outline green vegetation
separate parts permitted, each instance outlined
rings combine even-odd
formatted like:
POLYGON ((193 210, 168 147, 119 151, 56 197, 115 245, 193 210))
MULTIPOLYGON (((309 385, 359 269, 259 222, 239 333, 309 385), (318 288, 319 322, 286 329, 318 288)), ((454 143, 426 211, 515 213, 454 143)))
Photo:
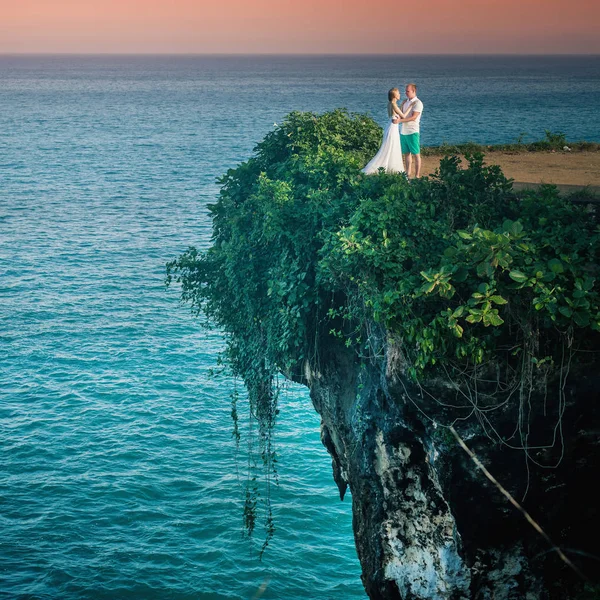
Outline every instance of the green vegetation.
POLYGON ((567 141, 565 134, 546 130, 544 139, 525 143, 525 139, 529 136, 523 132, 516 141, 512 143, 491 145, 484 145, 473 142, 454 144, 444 143, 439 146, 431 146, 422 148, 422 156, 463 155, 467 154, 500 152, 517 153, 553 151, 561 152, 566 145, 573 152, 600 152, 600 144, 586 141, 573 142, 567 141))
MULTIPOLYGON (((213 244, 205 253, 191 248, 167 266, 167 283, 179 282, 183 300, 227 334, 226 362, 245 383, 259 441, 260 454, 268 482, 276 475, 276 455, 270 439, 277 415, 277 373, 301 380, 305 360, 318 367, 318 345, 339 337, 365 361, 380 361, 392 346, 398 350, 397 367, 404 377, 420 383, 441 378, 467 388, 493 369, 497 392, 489 392, 487 403, 500 393, 519 404, 536 383, 535 373, 565 377, 576 351, 593 349, 600 326, 600 299, 598 288, 600 232, 589 209, 561 199, 552 185, 517 196, 498 167, 485 165, 481 153, 469 154, 464 170, 456 156, 444 157, 435 176, 409 182, 401 175, 365 176, 359 171, 380 146, 381 130, 370 118, 339 110, 324 114, 293 113, 256 147, 254 156, 222 177, 219 201, 210 207, 214 227, 213 244)), ((246 524, 250 533, 255 528, 258 494, 256 478, 250 478, 246 490, 246 524)), ((273 532, 268 490, 264 501, 267 534, 264 549, 273 532)), ((237 392, 233 399, 232 414, 237 415, 237 392)))

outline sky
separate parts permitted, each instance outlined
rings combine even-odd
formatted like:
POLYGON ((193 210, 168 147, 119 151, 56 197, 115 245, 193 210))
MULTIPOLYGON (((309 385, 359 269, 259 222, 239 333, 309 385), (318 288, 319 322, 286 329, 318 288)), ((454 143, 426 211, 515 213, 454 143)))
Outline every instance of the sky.
POLYGON ((255 0, 0 0, 0 53, 390 53, 407 54, 551 53, 600 53, 600 0, 428 0, 402 1, 380 0, 255 0))

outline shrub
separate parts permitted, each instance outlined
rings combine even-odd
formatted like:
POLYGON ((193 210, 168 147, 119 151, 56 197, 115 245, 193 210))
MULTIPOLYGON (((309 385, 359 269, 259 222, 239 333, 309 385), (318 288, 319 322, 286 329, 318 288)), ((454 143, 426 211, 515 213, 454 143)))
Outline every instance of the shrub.
MULTIPOLYGON (((193 247, 167 266, 167 284, 174 279, 182 285, 182 299, 225 331, 227 339, 226 361, 247 386, 253 416, 258 420, 261 453, 267 476, 274 471, 276 459, 270 436, 277 415, 277 389, 273 382, 277 372, 301 381, 304 361, 316 361, 315 345, 331 336, 341 338, 361 356, 379 361, 386 348, 374 348, 373 323, 385 333, 383 339, 401 339, 405 377, 418 381, 441 376, 463 383, 492 365, 508 391, 526 380, 532 386, 532 369, 563 369, 565 350, 592 349, 600 326, 600 299, 597 291, 599 230, 587 210, 562 199, 552 185, 517 197, 498 166, 485 166, 481 152, 468 155, 466 169, 455 155, 443 158, 435 176, 408 182, 403 175, 364 176, 360 170, 378 149, 382 131, 370 118, 337 110, 326 114, 293 113, 256 147, 254 156, 222 177, 220 199, 210 207, 214 229, 212 246, 202 254, 193 247)), ((256 491, 249 489, 246 504, 250 531, 255 525, 256 491)), ((267 501, 267 540, 273 533, 267 501)))

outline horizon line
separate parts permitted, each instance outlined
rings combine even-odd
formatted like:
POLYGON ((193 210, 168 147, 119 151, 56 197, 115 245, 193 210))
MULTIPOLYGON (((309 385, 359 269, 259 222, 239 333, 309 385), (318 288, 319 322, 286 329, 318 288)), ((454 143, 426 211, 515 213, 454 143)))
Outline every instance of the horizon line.
POLYGON ((229 56, 233 57, 254 56, 296 56, 300 57, 311 56, 441 56, 586 56, 591 57, 600 56, 600 52, 569 52, 555 53, 533 52, 448 52, 444 53, 434 52, 405 53, 399 52, 0 52, 0 56, 229 56))

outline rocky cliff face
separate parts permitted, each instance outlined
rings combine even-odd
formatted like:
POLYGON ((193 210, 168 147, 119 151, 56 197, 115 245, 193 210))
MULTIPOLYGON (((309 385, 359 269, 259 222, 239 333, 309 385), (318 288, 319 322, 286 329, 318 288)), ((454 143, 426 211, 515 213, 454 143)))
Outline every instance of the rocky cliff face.
POLYGON ((506 433, 526 426, 529 454, 494 441, 495 434, 482 418, 457 406, 457 392, 442 383, 430 384, 427 392, 409 385, 392 359, 393 350, 387 347, 385 359, 362 364, 351 350, 329 343, 320 350, 320 365, 306 363, 302 381, 309 386, 313 404, 322 417, 322 441, 332 457, 333 472, 342 500, 349 486, 352 494, 354 533, 366 591, 371 599, 450 599, 467 598, 493 600, 593 597, 580 595, 587 584, 567 566, 523 517, 480 472, 443 425, 451 422, 490 471, 538 521, 558 546, 565 549, 575 564, 592 579, 599 572, 595 547, 598 516, 591 483, 598 480, 598 423, 599 377, 570 376, 563 402, 555 402, 547 396, 558 391, 550 387, 542 397, 529 397, 527 407, 510 398, 488 423, 515 447, 523 437, 506 433))

